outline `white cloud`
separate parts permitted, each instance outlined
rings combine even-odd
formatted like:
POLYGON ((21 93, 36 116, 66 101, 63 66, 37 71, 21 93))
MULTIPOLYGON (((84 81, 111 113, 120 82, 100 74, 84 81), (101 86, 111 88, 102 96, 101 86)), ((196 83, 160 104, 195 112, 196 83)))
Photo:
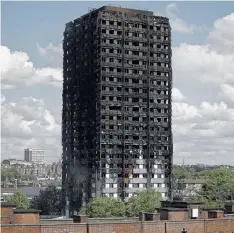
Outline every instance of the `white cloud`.
MULTIPOLYGON (((234 31, 230 28, 234 28, 233 21, 233 13, 215 21, 205 44, 201 45, 191 45, 187 43, 182 43, 173 49, 173 81, 177 87, 172 89, 173 107, 173 127, 175 156, 174 161, 181 162, 183 157, 188 163, 225 163, 234 164, 233 154, 234 132, 234 60, 233 41, 234 31), (204 82, 206 87, 211 89, 216 100, 207 98, 207 90, 204 86, 204 82), (198 86, 194 92, 194 81, 198 86), (203 100, 196 102, 198 98, 203 100), (190 85, 185 86, 185 82, 190 85)), ((36 146, 59 151, 57 154, 61 152, 60 148, 61 140, 60 124, 57 119, 62 117, 60 115, 53 116, 52 112, 56 112, 55 109, 46 109, 44 101, 36 99, 32 97, 27 97, 13 103, 9 103, 1 97, 3 109, 3 138, 2 142, 5 146, 4 153, 16 156, 18 152, 23 153, 23 149, 28 146, 36 146)), ((41 69, 34 68, 27 54, 22 52, 11 52, 5 47, 6 60, 3 63, 5 78, 3 83, 5 87, 19 83, 34 84, 47 83, 51 85, 61 87, 62 79, 62 71, 49 67, 41 69)), ((198 28, 194 25, 190 25, 178 18, 178 12, 174 4, 169 4, 167 11, 170 15, 173 31, 193 34, 198 28)), ((61 61, 61 50, 51 43, 43 49, 38 43, 38 50, 41 55, 49 58, 51 62, 58 56, 61 61)), ((57 101, 61 96, 53 96, 54 100, 57 101)))
POLYGON ((233 31, 234 25, 234 13, 231 14, 226 16, 220 19, 217 19, 214 23, 213 28, 209 34, 207 41, 209 45, 210 43, 211 48, 215 49, 217 52, 227 54, 234 54, 234 35, 233 31))
POLYGON ((61 152, 60 143, 60 137, 61 127, 49 110, 45 108, 44 100, 39 100, 32 97, 25 97, 16 102, 7 102, 4 96, 1 97, 2 107, 1 111, 2 125, 2 158, 13 157, 19 158, 23 159, 23 151, 27 146, 32 147, 36 147, 43 148, 47 151, 46 155, 47 159, 57 159, 61 152), (49 143, 52 139, 53 143, 49 143))
POLYGON ((225 55, 221 54, 214 50, 210 49, 209 45, 191 45, 183 43, 178 47, 173 48, 173 61, 174 75, 175 79, 179 79, 184 80, 188 79, 192 81, 197 80, 203 83, 223 84, 224 83, 234 83, 234 54, 225 55))
POLYGON ((186 99, 179 89, 177 88, 172 88, 172 100, 176 102, 180 102, 185 100, 186 99))
POLYGON ((220 85, 220 91, 219 95, 222 99, 223 98, 229 102, 232 102, 234 105, 234 86, 232 85, 227 84, 224 84, 220 85))
POLYGON ((183 157, 187 162, 194 163, 210 163, 210 159, 213 159, 213 163, 218 164, 227 163, 227 158, 230 164, 234 164, 234 160, 231 159, 234 152, 233 144, 230 141, 234 142, 234 109, 229 108, 223 102, 211 104, 204 101, 201 105, 197 106, 190 105, 186 103, 173 103, 173 122, 174 144, 174 149, 175 161, 182 162, 183 157))
POLYGON ((179 11, 176 4, 175 3, 171 3, 167 5, 166 10, 166 16, 168 16, 169 17, 171 26, 173 31, 188 34, 193 34, 196 30, 200 30, 202 28, 194 24, 189 24, 182 19, 177 15, 179 15, 179 11))
POLYGON ((47 46, 43 47, 38 43, 37 42, 37 47, 40 55, 44 57, 51 65, 62 66, 62 54, 63 56, 62 44, 54 45, 51 41, 47 46))
POLYGON ((234 150, 233 144, 234 142, 234 83, 234 56, 233 45, 234 31, 229 28, 234 28, 233 13, 215 21, 207 39, 207 43, 202 45, 190 45, 182 42, 180 46, 173 48, 173 67, 174 81, 179 89, 188 89, 191 94, 190 98, 182 101, 175 100, 173 104, 173 124, 175 156, 175 161, 181 161, 184 157, 188 162, 193 163, 222 163, 234 164, 233 154, 234 150), (212 99, 200 103, 196 105, 190 104, 198 97, 201 99, 207 98, 208 89, 204 88, 204 83, 207 84, 206 87, 211 89, 216 100, 212 99), (196 82, 196 93, 193 87, 196 82), (182 86, 185 81, 188 86, 182 86))
POLYGON ((1 46, 1 52, 0 57, 1 61, 1 73, 3 89, 11 89, 16 88, 17 85, 28 85, 43 84, 50 85, 61 88, 62 82, 62 68, 53 68, 49 67, 43 68, 35 68, 32 62, 29 61, 29 57, 27 53, 23 52, 16 51, 12 52, 10 49, 5 46, 1 46))

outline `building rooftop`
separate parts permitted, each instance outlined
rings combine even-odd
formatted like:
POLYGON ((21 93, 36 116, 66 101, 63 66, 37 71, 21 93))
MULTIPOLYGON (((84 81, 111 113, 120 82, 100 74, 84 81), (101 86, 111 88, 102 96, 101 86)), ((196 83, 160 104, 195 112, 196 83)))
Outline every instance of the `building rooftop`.
POLYGON ((4 207, 14 207, 12 208, 16 207, 16 205, 12 203, 5 202, 1 202, 1 206, 4 207))
POLYGON ((206 180, 204 179, 181 179, 183 180, 179 180, 178 183, 193 184, 205 184, 206 182, 206 180))
POLYGON ((159 208, 156 210, 160 210, 173 211, 189 211, 189 209, 187 208, 181 208, 167 207, 162 207, 164 208, 159 208))
POLYGON ((40 213, 41 211, 42 210, 30 209, 14 209, 14 213, 40 213))

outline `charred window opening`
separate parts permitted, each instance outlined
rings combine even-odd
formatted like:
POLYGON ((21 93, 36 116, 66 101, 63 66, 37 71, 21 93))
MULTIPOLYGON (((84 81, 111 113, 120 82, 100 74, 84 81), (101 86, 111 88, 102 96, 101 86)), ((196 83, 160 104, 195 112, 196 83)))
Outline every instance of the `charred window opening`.
POLYGON ((121 106, 109 106, 109 110, 113 110, 116 111, 121 110, 121 106))

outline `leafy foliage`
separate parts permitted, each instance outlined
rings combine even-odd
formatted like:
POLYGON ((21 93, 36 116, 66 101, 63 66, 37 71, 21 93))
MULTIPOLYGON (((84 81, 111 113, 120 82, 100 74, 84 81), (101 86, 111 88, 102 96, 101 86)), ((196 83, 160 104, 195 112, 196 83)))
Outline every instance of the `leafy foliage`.
POLYGON ((219 169, 208 170, 210 171, 199 172, 206 178, 206 182, 202 188, 201 192, 198 192, 196 196, 193 196, 189 197, 189 200, 199 201, 203 201, 207 207, 222 206, 223 206, 224 202, 227 200, 231 199, 234 194, 234 185, 233 181, 234 177, 234 173, 231 169, 221 168, 217 168, 219 169))
POLYGON ((50 185, 45 190, 41 190, 39 196, 33 199, 31 203, 31 208, 34 208, 40 210, 42 215, 57 215, 61 214, 62 208, 61 194, 61 190, 56 188, 56 186, 50 185))
POLYGON ((234 177, 234 173, 232 170, 228 169, 220 168, 221 169, 216 169, 212 170, 209 172, 207 177, 208 181, 204 187, 203 188, 204 193, 206 198, 211 201, 216 201, 218 200, 223 202, 231 198, 231 197, 234 193, 234 185, 233 181, 234 177))
POLYGON ((82 208, 80 212, 82 214, 86 213, 88 216, 93 217, 120 217, 125 215, 125 212, 126 210, 124 202, 123 202, 119 199, 107 197, 103 197, 101 198, 96 198, 91 201, 87 206, 86 209, 82 208))
POLYGON ((21 177, 21 175, 16 169, 12 168, 3 168, 5 169, 1 169, 1 180, 3 181, 7 181, 7 180, 11 182, 14 182, 16 178, 17 179, 20 179, 21 177))
POLYGON ((130 216, 138 216, 139 214, 139 212, 154 212, 156 208, 160 207, 161 202, 162 198, 161 193, 153 189, 148 189, 137 192, 137 195, 130 198, 127 203, 127 215, 130 216))
POLYGON ((29 205, 29 201, 26 195, 25 194, 20 192, 21 191, 16 191, 13 195, 8 201, 10 203, 11 203, 15 204, 17 209, 27 209, 29 205))
POLYGON ((175 166, 173 170, 173 174, 175 179, 179 180, 180 179, 187 179, 192 177, 192 173, 186 169, 182 167, 176 166, 175 166))

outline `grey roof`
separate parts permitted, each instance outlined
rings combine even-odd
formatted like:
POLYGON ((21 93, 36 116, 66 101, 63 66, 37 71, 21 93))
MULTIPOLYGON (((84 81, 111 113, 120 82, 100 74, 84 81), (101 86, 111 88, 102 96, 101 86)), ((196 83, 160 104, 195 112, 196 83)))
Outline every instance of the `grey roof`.
POLYGON ((18 189, 20 190, 20 191, 28 196, 34 196, 32 197, 37 196, 38 196, 40 191, 40 188, 34 187, 22 187, 18 189))

